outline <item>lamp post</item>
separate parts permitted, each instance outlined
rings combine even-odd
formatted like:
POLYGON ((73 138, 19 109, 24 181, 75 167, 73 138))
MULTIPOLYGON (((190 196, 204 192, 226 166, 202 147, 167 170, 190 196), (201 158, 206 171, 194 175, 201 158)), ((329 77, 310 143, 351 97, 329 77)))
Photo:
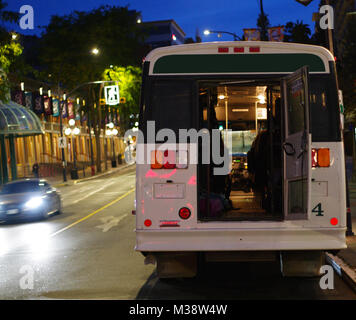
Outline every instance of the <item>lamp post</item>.
POLYGON ((80 129, 79 128, 75 126, 75 121, 74 119, 70 119, 69 122, 69 127, 65 129, 65 133, 67 136, 71 135, 72 142, 73 148, 73 168, 71 171, 71 178, 74 179, 78 179, 78 171, 76 161, 76 136, 79 135, 80 131, 80 129))
POLYGON ((115 128, 113 123, 109 123, 107 126, 110 128, 106 130, 106 134, 107 136, 111 136, 112 142, 112 168, 117 167, 116 155, 115 150, 115 136, 117 136, 118 132, 119 131, 115 128))
POLYGON ((204 35, 210 35, 212 33, 217 33, 219 38, 220 36, 221 38, 221 34, 228 34, 233 36, 234 37, 234 41, 240 40, 241 42, 242 40, 242 39, 234 33, 226 31, 216 31, 208 30, 208 29, 204 31, 204 35))
MULTIPOLYGON (((62 103, 59 100, 59 106, 60 112, 59 116, 60 120, 60 135, 62 139, 63 137, 63 124, 62 117, 63 107, 65 107, 66 103, 66 94, 64 93, 62 103)), ((67 181, 66 172, 66 164, 64 148, 61 148, 62 161, 62 165, 63 181, 65 182, 67 181)))

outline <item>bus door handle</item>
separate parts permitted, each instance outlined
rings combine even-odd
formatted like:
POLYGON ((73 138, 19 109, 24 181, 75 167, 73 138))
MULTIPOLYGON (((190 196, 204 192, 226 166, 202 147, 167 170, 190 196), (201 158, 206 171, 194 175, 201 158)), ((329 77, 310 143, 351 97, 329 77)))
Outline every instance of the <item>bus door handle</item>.
POLYGON ((292 144, 288 142, 284 142, 282 146, 285 153, 289 156, 291 156, 295 155, 296 152, 294 147, 293 144, 292 144))

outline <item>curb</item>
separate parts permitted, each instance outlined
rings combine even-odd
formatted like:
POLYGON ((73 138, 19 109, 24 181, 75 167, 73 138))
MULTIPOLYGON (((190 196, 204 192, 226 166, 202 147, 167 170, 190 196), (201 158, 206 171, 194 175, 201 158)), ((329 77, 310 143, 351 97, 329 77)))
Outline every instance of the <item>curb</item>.
POLYGON ((334 270, 338 273, 340 277, 342 277, 347 284, 352 288, 355 293, 356 291, 356 272, 340 258, 330 253, 326 253, 326 262, 332 266, 334 270))
POLYGON ((114 170, 111 170, 100 174, 85 178, 75 180, 58 184, 54 185, 52 186, 56 188, 58 187, 69 186, 77 184, 83 182, 106 176, 106 175, 110 175, 123 170, 132 166, 136 164, 135 163, 133 164, 129 164, 121 167, 114 170))

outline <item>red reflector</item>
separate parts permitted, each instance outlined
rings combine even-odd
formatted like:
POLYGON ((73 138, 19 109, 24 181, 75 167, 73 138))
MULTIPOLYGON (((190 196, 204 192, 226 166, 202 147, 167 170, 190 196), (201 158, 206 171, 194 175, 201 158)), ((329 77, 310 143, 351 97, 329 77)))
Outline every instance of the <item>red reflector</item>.
POLYGON ((335 225, 334 226, 338 224, 338 219, 334 217, 335 218, 330 219, 330 221, 331 225, 335 225))
POLYGON ((260 52, 260 47, 250 47, 249 50, 249 52, 260 52))
POLYGON ((229 52, 229 48, 227 47, 219 47, 218 50, 219 53, 224 53, 229 52))
POLYGON ((234 47, 234 52, 244 52, 244 47, 234 47))
POLYGON ((150 219, 146 219, 144 222, 144 224, 146 227, 150 227, 152 225, 152 221, 150 219))
POLYGON ((160 227, 179 227, 179 222, 177 221, 163 221, 162 223, 161 221, 160 227))
POLYGON ((179 214, 180 218, 184 219, 188 219, 190 217, 191 213, 190 209, 185 207, 184 207, 179 210, 179 214))

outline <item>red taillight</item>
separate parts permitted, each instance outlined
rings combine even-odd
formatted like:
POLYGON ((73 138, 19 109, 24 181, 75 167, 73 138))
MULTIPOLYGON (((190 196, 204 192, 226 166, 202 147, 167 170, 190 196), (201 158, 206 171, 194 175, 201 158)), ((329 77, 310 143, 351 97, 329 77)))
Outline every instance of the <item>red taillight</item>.
POLYGON ((164 163, 163 167, 166 169, 174 169, 176 166, 176 152, 174 151, 167 150, 165 151, 164 152, 164 163))
POLYGON ((249 52, 260 52, 260 47, 250 47, 249 50, 249 52))
POLYGON ((168 150, 162 151, 156 150, 151 152, 151 169, 176 169, 174 168, 181 169, 186 169, 188 166, 188 151, 186 150, 177 150, 179 151, 172 150, 168 150))
POLYGON ((319 149, 312 149, 311 156, 312 154, 312 167, 329 167, 330 165, 330 152, 329 148, 321 148, 319 149))
POLYGON ((243 53, 244 51, 244 47, 234 47, 234 52, 237 53, 243 53))
POLYGON ((189 208, 185 207, 181 208, 179 211, 179 215, 181 219, 185 219, 184 220, 189 218, 191 214, 191 212, 189 208))
POLYGON ((150 227, 152 225, 152 221, 150 219, 146 219, 144 222, 144 224, 146 227, 150 227))
POLYGON ((162 151, 154 150, 156 151, 151 151, 151 168, 154 169, 159 169, 163 167, 163 162, 164 158, 163 153, 162 151))
POLYGON ((219 53, 225 53, 229 52, 229 48, 227 47, 219 47, 218 50, 219 53))

